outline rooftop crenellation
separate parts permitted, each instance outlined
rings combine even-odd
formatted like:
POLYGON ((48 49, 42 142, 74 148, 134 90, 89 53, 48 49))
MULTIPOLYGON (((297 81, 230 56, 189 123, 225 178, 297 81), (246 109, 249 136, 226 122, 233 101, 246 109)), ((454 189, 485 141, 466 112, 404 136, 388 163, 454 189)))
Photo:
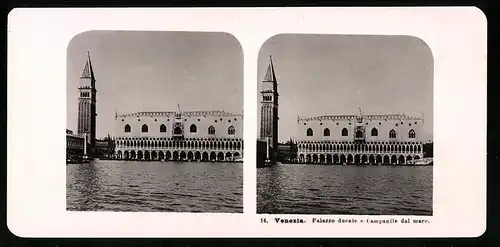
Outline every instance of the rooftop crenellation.
POLYGON ((404 114, 377 114, 361 115, 357 115, 352 114, 348 115, 325 115, 312 117, 308 117, 304 118, 298 117, 298 121, 315 121, 334 120, 332 121, 339 120, 356 120, 360 117, 361 117, 366 120, 396 120, 394 119, 401 120, 420 120, 424 119, 420 117, 411 116, 404 114))
MULTIPOLYGON (((131 117, 138 116, 136 117, 145 116, 158 116, 173 117, 180 112, 176 111, 144 111, 142 112, 136 112, 130 113, 116 114, 117 117, 131 117)), ((213 110, 211 111, 182 111, 179 113, 183 116, 191 117, 194 116, 244 116, 241 114, 236 114, 230 113, 220 110, 213 110)))

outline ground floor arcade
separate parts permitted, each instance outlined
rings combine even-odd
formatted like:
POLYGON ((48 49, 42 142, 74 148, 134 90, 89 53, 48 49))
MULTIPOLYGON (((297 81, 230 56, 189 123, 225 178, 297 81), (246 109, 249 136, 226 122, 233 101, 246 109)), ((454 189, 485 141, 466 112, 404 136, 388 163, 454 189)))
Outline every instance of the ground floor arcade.
POLYGON ((115 154, 115 159, 126 160, 153 161, 201 161, 199 162, 206 161, 218 162, 229 161, 237 161, 242 158, 242 154, 238 151, 227 151, 201 150, 159 150, 128 149, 124 150, 118 150, 115 154))

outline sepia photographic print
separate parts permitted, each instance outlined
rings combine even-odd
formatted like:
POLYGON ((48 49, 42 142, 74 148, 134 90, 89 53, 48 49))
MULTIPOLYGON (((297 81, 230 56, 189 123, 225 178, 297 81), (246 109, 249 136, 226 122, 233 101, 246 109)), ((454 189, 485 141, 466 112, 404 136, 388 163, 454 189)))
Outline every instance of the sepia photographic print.
POLYGON ((258 94, 260 106, 259 123, 260 132, 257 142, 257 214, 331 214, 354 215, 433 215, 433 57, 428 45, 419 38, 408 36, 280 34, 272 37, 266 41, 260 50, 258 64, 259 90, 258 94))
POLYGON ((479 237, 486 231, 486 149, 487 21, 481 10, 472 7, 284 8, 60 8, 16 9, 10 12, 7 21, 8 100, 7 225, 11 233, 21 238, 272 238, 366 238, 479 237))
POLYGON ((243 187, 243 52, 238 42, 232 35, 224 33, 124 31, 89 31, 78 35, 69 43, 67 57, 67 101, 66 160, 67 210, 74 211, 194 212, 243 213, 243 187))

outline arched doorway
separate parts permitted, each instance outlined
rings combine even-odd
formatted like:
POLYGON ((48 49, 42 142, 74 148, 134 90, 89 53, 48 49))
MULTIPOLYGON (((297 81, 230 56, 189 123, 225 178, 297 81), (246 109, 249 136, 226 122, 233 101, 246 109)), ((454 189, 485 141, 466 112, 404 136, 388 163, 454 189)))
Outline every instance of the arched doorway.
POLYGON ((405 157, 402 155, 400 155, 398 159, 398 164, 402 165, 405 164, 405 157))
POLYGON ((370 155, 369 158, 369 164, 375 164, 376 162, 374 155, 370 155))
POLYGON ((311 163, 312 161, 311 155, 309 154, 307 154, 306 157, 306 163, 311 163))
POLYGON ((168 161, 172 159, 172 155, 170 151, 167 151, 165 154, 165 159, 168 161))
POLYGON ((313 163, 317 163, 318 161, 318 155, 317 154, 313 154, 313 163))
POLYGON ((336 154, 334 154, 333 157, 333 164, 338 164, 339 162, 339 156, 336 154))
POLYGON ((164 156, 164 155, 163 151, 159 151, 159 160, 163 161, 165 157, 164 156))
POLYGON ((327 154, 326 157, 326 163, 328 164, 332 164, 332 155, 331 154, 327 154))
POLYGON ((229 152, 227 152, 225 156, 225 160, 228 161, 232 161, 232 154, 229 152))
POLYGON ((353 158, 352 154, 348 154, 347 159, 347 164, 352 164, 353 162, 353 158))
POLYGON ((390 164, 390 159, 388 155, 385 155, 383 161, 384 164, 390 164))
POLYGON ((391 158, 391 164, 395 165, 396 163, 397 165, 397 159, 396 155, 393 155, 391 158))
POLYGON ((181 151, 180 154, 180 160, 182 161, 186 160, 186 155, 185 151, 181 151))
POLYGON ((190 151, 189 151, 187 155, 187 156, 188 161, 193 161, 194 157, 193 153, 190 151))
POLYGON ((376 163, 379 164, 383 163, 382 158, 382 156, 381 155, 377 155, 376 158, 376 163))
POLYGON ((357 153, 354 157, 354 163, 356 164, 360 164, 360 155, 358 154, 357 153))
POLYGON ((217 155, 217 160, 219 161, 223 161, 224 159, 224 153, 223 152, 219 152, 217 155))
POLYGON ((209 161, 209 156, 207 152, 203 152, 202 155, 202 161, 207 162, 205 161, 209 161))
POLYGON ((368 162, 368 157, 366 155, 362 155, 361 159, 361 163, 363 164, 367 164, 368 162))
POLYGON ((303 153, 302 155, 301 153, 299 156, 299 163, 304 163, 305 162, 304 157, 303 153))
POLYGON ((343 154, 341 154, 340 157, 340 164, 346 164, 347 160, 346 156, 343 154))
POLYGON ((196 151, 195 154, 195 159, 196 161, 200 161, 201 159, 201 153, 198 151, 196 151))
POLYGON ((212 151, 210 154, 209 160, 212 161, 216 161, 217 157, 216 153, 212 151))
POLYGON ((157 155, 156 151, 152 151, 151 154, 151 160, 157 160, 157 155))
POLYGON ((320 154, 319 157, 319 162, 320 164, 324 164, 325 162, 325 156, 322 154, 320 154))
POLYGON ((174 161, 178 161, 179 159, 179 155, 178 151, 174 151, 172 155, 172 160, 174 161))

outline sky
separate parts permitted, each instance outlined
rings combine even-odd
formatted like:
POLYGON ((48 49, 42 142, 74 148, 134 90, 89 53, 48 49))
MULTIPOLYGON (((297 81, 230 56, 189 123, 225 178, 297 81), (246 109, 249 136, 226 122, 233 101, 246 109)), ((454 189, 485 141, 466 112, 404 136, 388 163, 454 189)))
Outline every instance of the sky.
POLYGON ((226 33, 127 31, 89 31, 75 36, 68 46, 67 53, 67 128, 76 132, 77 128, 77 113, 79 77, 82 73, 89 51, 96 80, 97 100, 97 127, 96 134, 98 138, 114 133, 115 110, 119 113, 128 113, 142 111, 176 111, 178 103, 181 109, 186 111, 203 110, 222 110, 240 115, 243 111, 243 51, 238 41, 232 36, 226 33))
POLYGON ((429 47, 420 39, 409 36, 330 35, 298 34, 282 34, 269 38, 259 50, 258 67, 259 89, 269 63, 269 55, 272 55, 273 62, 278 83, 279 101, 279 141, 285 141, 296 134, 296 124, 297 116, 308 117, 323 115, 358 114, 360 107, 363 114, 385 114, 400 113, 424 118, 423 134, 424 140, 432 140, 433 128, 433 57, 429 47))

